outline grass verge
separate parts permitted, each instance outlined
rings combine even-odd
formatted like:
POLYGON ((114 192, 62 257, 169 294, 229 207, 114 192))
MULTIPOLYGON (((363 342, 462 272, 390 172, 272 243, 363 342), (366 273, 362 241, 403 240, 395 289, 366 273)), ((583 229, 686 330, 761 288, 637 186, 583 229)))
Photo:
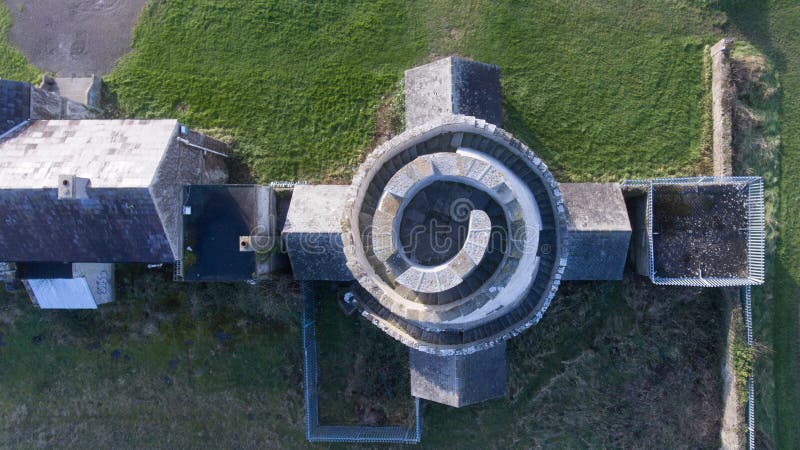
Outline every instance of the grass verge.
POLYGON ((10 12, 5 4, 0 3, 0 78, 22 81, 33 82, 38 82, 42 73, 27 61, 27 59, 14 47, 9 42, 8 35, 12 22, 12 18, 10 12))
POLYGON ((302 4, 281 1, 233 2, 183 1, 149 3, 134 33, 134 49, 105 80, 124 114, 139 117, 176 117, 194 127, 227 129, 239 140, 237 153, 251 168, 259 181, 282 179, 345 180, 373 143, 383 97, 396 90, 404 70, 438 56, 456 53, 502 66, 506 127, 530 144, 549 162, 561 179, 574 181, 694 173, 703 145, 703 45, 710 42, 707 31, 710 20, 706 11, 687 2, 644 1, 635 8, 614 4, 597 5, 583 1, 518 3, 477 1, 465 6, 442 2, 333 2, 302 4))
MULTIPOLYGON (((779 163, 756 166, 764 171, 767 184, 773 186, 774 215, 777 225, 774 229, 775 255, 769 262, 768 279, 761 295, 755 296, 754 317, 756 324, 756 339, 767 347, 769 353, 756 361, 757 404, 756 417, 759 443, 768 448, 800 448, 800 313, 800 216, 796 213, 800 205, 800 43, 796 32, 800 27, 800 4, 791 0, 757 1, 746 2, 727 0, 718 3, 729 19, 726 30, 746 39, 761 53, 767 56, 767 70, 762 80, 768 87, 781 89, 774 95, 756 96, 756 112, 763 120, 763 132, 767 143, 779 135, 781 139, 768 147, 779 150, 779 163), (780 75, 779 85, 775 73, 780 75)), ((745 49, 743 57, 753 54, 745 49)))

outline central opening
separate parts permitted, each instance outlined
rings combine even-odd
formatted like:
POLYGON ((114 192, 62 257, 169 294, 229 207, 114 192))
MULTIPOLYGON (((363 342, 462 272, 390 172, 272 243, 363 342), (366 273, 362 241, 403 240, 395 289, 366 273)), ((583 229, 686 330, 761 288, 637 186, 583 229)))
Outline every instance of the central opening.
MULTIPOLYGON (((461 183, 449 181, 436 181, 419 191, 411 200, 402 213, 399 229, 399 237, 401 249, 409 260, 423 266, 434 266, 442 264, 454 257, 464 244, 467 236, 470 212, 475 209, 484 210, 491 219, 493 229, 504 228, 505 220, 503 211, 499 204, 483 191, 461 183)), ((500 251, 501 245, 493 245, 495 232, 487 251, 500 251)))

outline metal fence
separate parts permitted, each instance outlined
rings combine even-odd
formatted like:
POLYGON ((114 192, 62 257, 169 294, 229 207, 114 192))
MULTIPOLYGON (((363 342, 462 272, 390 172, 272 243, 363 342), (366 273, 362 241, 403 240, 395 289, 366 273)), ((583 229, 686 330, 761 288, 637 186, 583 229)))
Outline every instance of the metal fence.
POLYGON ((301 282, 303 308, 302 309, 302 327, 304 354, 304 372, 306 419, 306 438, 311 442, 389 443, 408 444, 416 444, 420 442, 422 422, 420 402, 420 398, 415 398, 414 402, 415 414, 415 423, 413 427, 387 426, 376 427, 368 426, 321 425, 319 420, 318 383, 319 374, 317 357, 315 301, 313 287, 310 282, 301 282))
POLYGON ((740 286, 762 284, 764 280, 765 222, 764 216, 763 179, 759 177, 751 177, 733 176, 729 177, 660 178, 645 180, 625 180, 620 185, 631 187, 643 187, 647 188, 646 211, 646 219, 649 259, 649 270, 651 280, 654 284, 709 287, 740 286), (653 186, 658 185, 707 185, 732 182, 746 182, 748 187, 747 209, 748 221, 748 241, 747 250, 748 276, 744 278, 686 277, 659 277, 655 272, 653 241, 653 186))
MULTIPOLYGON (((755 404, 754 393, 754 375, 752 372, 747 380, 748 396, 747 422, 748 432, 747 436, 748 440, 748 446, 749 450, 755 450, 755 417, 754 408, 755 404)), ((743 304, 745 325, 746 329, 746 337, 748 346, 752 348, 753 344, 752 308, 751 301, 751 286, 743 286, 740 291, 743 304)))

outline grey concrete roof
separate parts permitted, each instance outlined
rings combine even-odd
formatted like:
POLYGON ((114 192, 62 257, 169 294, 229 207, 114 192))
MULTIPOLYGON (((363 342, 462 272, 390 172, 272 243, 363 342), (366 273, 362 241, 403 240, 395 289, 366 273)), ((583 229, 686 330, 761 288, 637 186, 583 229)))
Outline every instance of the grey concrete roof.
POLYGON ((505 395, 507 383, 506 344, 505 342, 488 349, 468 355, 439 356, 410 349, 410 380, 412 396, 456 407, 462 407, 505 395))
POLYGON ((622 278, 626 262, 631 233, 631 227, 625 202, 620 186, 616 183, 560 183, 566 212, 568 261, 564 276, 564 280, 617 280, 622 278))
POLYGON ((284 228, 282 233, 341 233, 341 222, 345 204, 346 196, 349 186, 345 185, 297 185, 294 189, 290 206, 284 228))
POLYGON ((568 230, 583 231, 632 231, 625 203, 620 186, 616 183, 560 183, 559 186, 562 192, 566 213, 568 230))
POLYGON ((408 128, 419 126, 437 117, 456 114, 473 116, 499 126, 502 125, 502 99, 499 67, 488 64, 457 57, 448 57, 405 71, 406 124, 408 128))
POLYGON ((289 257, 294 277, 299 280, 351 281, 353 277, 346 264, 341 237, 343 215, 349 186, 331 185, 299 185, 294 188, 288 212, 282 232, 282 239, 289 257))
POLYGON ((31 189, 56 187, 59 174, 73 174, 90 180, 92 188, 116 187, 121 188, 146 187, 150 185, 159 164, 178 127, 177 120, 49 120, 45 121, 34 121, 25 127, 0 141, 0 189, 31 189))

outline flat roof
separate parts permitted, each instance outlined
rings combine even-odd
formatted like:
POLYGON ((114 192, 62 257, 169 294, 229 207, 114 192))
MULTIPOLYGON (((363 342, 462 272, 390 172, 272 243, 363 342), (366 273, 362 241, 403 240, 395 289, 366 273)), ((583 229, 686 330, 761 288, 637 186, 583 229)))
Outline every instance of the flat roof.
POLYGON ((256 270, 256 252, 241 252, 239 237, 252 235, 258 233, 259 191, 262 187, 255 185, 190 185, 184 187, 183 206, 190 208, 190 213, 183 215, 184 250, 183 265, 185 281, 237 281, 254 279, 256 270))
POLYGON ((33 121, 19 130, 0 140, 0 189, 32 189, 57 187, 59 175, 75 175, 90 180, 92 188, 113 187, 117 188, 144 187, 149 186, 161 160, 178 126, 178 122, 173 119, 161 120, 43 120, 33 121))
POLYGON ((561 191, 566 213, 568 229, 572 231, 618 231, 631 232, 631 226, 626 206, 619 183, 558 183, 561 191))

